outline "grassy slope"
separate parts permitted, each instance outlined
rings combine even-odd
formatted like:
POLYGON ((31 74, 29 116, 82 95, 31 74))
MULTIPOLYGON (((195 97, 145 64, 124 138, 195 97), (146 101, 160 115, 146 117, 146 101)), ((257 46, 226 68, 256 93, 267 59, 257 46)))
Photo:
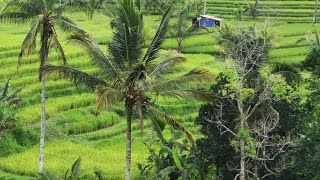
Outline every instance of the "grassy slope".
MULTIPOLYGON (((64 122, 74 122, 74 113, 81 113, 85 109, 87 118, 79 119, 90 123, 97 120, 90 116, 90 111, 93 107, 94 101, 94 94, 88 93, 85 87, 75 88, 69 81, 52 78, 48 78, 47 87, 48 99, 47 104, 47 115, 49 116, 47 135, 51 137, 46 146, 46 168, 62 175, 77 157, 81 156, 83 160, 83 171, 92 175, 94 167, 101 168, 106 177, 118 179, 123 176, 125 161, 125 140, 124 136, 125 128, 124 119, 117 120, 114 127, 112 127, 79 136, 57 135, 54 133, 63 134, 68 131, 60 124, 64 122)), ((40 86, 37 75, 38 66, 37 61, 38 57, 36 53, 23 59, 23 64, 16 72, 16 62, 20 44, 28 29, 28 24, 21 25, 5 24, 0 24, 0 35, 4 43, 0 45, 0 53, 3 70, 0 74, 1 79, 12 77, 12 87, 24 86, 23 91, 19 94, 22 99, 22 110, 18 113, 25 123, 32 125, 38 126, 38 121, 40 114, 40 86)), ((20 153, 0 158, 0 169, 16 174, 36 176, 37 172, 38 146, 36 145, 30 149, 20 153)), ((78 25, 90 32, 96 38, 98 42, 105 42, 110 41, 111 35, 111 30, 109 26, 109 19, 100 14, 95 15, 94 19, 89 21, 83 14, 77 14, 74 19, 77 20, 78 25), (100 26, 102 20, 105 25, 100 26)), ((160 99, 160 101, 166 109, 174 109, 178 111, 172 114, 179 119, 193 119, 196 115, 199 103, 180 101, 172 99, 160 99), (187 113, 183 111, 190 110, 191 107, 193 110, 187 113), (186 109, 181 112, 181 108, 186 109)), ((78 48, 66 44, 64 40, 64 34, 59 33, 59 37, 63 41, 63 45, 69 61, 69 65, 89 72, 94 72, 88 59, 78 48)), ((186 54, 189 62, 179 70, 175 76, 193 68, 196 66, 208 66, 215 75, 219 69, 214 67, 214 58, 210 55, 205 54, 201 55, 186 54)), ((139 173, 136 165, 139 161, 143 161, 147 156, 147 150, 141 141, 145 140, 138 132, 138 127, 135 122, 134 128, 135 140, 133 146, 133 176, 137 176, 139 173)), ((146 24, 155 27, 159 22, 159 17, 153 16, 145 17, 146 24)), ((56 64, 54 51, 50 56, 50 62, 56 64)), ((89 127, 85 124, 83 128, 89 127)))
MULTIPOLYGON (((49 127, 47 133, 50 139, 46 147, 46 167, 62 175, 77 157, 81 156, 83 160, 83 170, 92 175, 93 167, 100 167, 108 178, 118 179, 123 177, 124 167, 125 140, 124 136, 125 128, 124 120, 121 118, 111 127, 85 134, 67 136, 61 122, 67 122, 74 121, 72 113, 68 117, 69 112, 77 113, 92 109, 94 101, 94 95, 89 93, 85 87, 76 88, 66 80, 51 78, 48 81, 48 115, 52 118, 48 121, 49 127)), ((22 66, 16 73, 16 62, 20 44, 28 29, 28 24, 20 25, 0 24, 0 35, 2 43, 0 45, 0 62, 2 69, 0 73, 1 82, 12 76, 12 87, 25 86, 20 95, 23 107, 19 115, 28 125, 37 124, 39 118, 40 86, 37 76, 38 65, 37 60, 37 54, 24 58, 22 66)), ((274 30, 279 37, 276 47, 271 53, 272 62, 298 63, 303 60, 308 49, 305 43, 296 48, 295 41, 303 35, 311 33, 312 29, 310 24, 290 24, 280 21, 272 21, 274 30)), ((188 63, 176 73, 178 74, 197 66, 204 66, 210 68, 214 74, 223 71, 228 73, 226 66, 219 58, 213 35, 198 35, 192 37, 185 42, 183 51, 189 59, 188 63)), ((17 174, 26 174, 35 177, 37 170, 38 146, 34 146, 24 152, 0 158, 0 169, 17 174)), ((71 15, 77 21, 78 25, 91 33, 100 42, 109 42, 112 34, 108 24, 109 19, 100 14, 95 15, 93 20, 89 20, 82 14, 71 15)), ((192 120, 197 116, 197 111, 200 105, 199 103, 160 98, 159 102, 172 114, 179 119, 192 120)), ((94 72, 85 54, 77 48, 66 44, 64 40, 64 34, 59 33, 69 61, 69 65, 89 72, 94 72)), ((133 147, 133 175, 137 177, 139 173, 135 164, 145 159, 147 155, 147 150, 141 142, 147 137, 141 137, 138 131, 137 121, 134 125, 135 140, 133 147)), ((209 7, 217 7, 218 3, 223 11, 231 14, 235 4, 227 1, 209 1, 209 7)), ((159 22, 159 16, 146 16, 145 20, 147 26, 155 27, 159 22)), ((312 4, 302 1, 282 1, 276 4, 295 7, 300 4, 307 5, 312 4)), ((175 48, 175 39, 171 38, 166 41, 163 48, 168 49, 175 48)), ((88 122, 97 121, 86 112, 88 122)), ((233 17, 221 14, 222 17, 231 17, 228 21, 232 21, 233 17)), ((253 21, 246 21, 241 24, 253 24, 253 21)), ((50 60, 54 60, 55 54, 50 54, 50 60)), ((304 12, 303 8, 291 11, 304 12)), ((1 176, 11 176, 0 171, 1 176)), ((277 1, 269 1, 273 4, 277 1)), ((215 12, 210 9, 209 13, 215 12)), ((308 18, 306 13, 304 19, 308 18)), ((286 20, 284 15, 282 20, 286 20)))

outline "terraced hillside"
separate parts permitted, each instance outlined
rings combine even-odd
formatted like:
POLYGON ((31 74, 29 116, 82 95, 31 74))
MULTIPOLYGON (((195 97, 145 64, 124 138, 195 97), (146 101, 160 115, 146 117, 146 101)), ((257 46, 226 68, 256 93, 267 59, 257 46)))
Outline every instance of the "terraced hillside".
MULTIPOLYGON (((74 160, 81 156, 83 161, 82 165, 83 171, 92 176, 94 167, 100 168, 106 177, 112 179, 122 179, 125 165, 125 121, 123 117, 123 103, 115 107, 101 111, 99 115, 93 114, 95 95, 88 89, 82 86, 76 87, 69 81, 50 76, 47 85, 47 123, 46 168, 61 175, 69 168, 74 160)), ((40 93, 41 87, 38 76, 39 62, 38 53, 23 58, 22 65, 17 69, 17 59, 20 45, 29 27, 29 24, 12 24, 0 23, 0 64, 1 68, 0 75, 0 85, 4 83, 6 79, 11 78, 11 88, 24 87, 19 96, 21 100, 19 115, 21 123, 33 132, 39 132, 40 102, 40 93)), ((266 16, 271 17, 270 25, 277 38, 277 42, 270 54, 271 62, 277 62, 293 64, 297 64, 302 61, 309 50, 308 42, 296 45, 296 41, 304 36, 312 35, 313 1, 269 1, 260 2, 261 11, 256 24, 262 24, 266 16)), ((220 51, 215 42, 215 32, 213 33, 202 33, 192 36, 184 43, 183 52, 188 59, 188 63, 172 75, 174 76, 198 66, 203 66, 209 68, 215 76, 222 71, 230 74, 220 56, 220 51)), ((30 143, 27 147, 22 143, 16 142, 12 151, 0 157, 0 173, 4 172, 35 177, 37 176, 38 151, 37 139, 34 143, 30 143)), ((70 15, 75 19, 78 25, 93 35, 103 48, 107 50, 105 44, 111 40, 112 30, 109 25, 110 19, 101 13, 96 13, 91 21, 84 14, 76 13, 70 15)), ((183 101, 176 99, 165 99, 159 98, 158 100, 168 113, 181 120, 197 135, 197 129, 191 123, 197 115, 201 103, 195 102, 183 101)), ((255 22, 247 14, 242 22, 236 22, 234 12, 243 1, 208 0, 208 13, 225 19, 223 23, 228 23, 232 22, 241 25, 251 25, 255 22)), ((58 32, 67 56, 69 66, 83 70, 89 73, 95 73, 95 69, 90 62, 84 52, 74 46, 66 43, 65 34, 58 32)), ((139 172, 136 164, 142 161, 148 156, 146 146, 142 143, 153 134, 149 129, 143 137, 139 131, 138 122, 134 122, 133 161, 133 175, 139 179, 139 172)), ((176 48, 176 38, 168 38, 164 43, 162 53, 167 53, 176 48)), ((159 16, 145 16, 145 25, 155 28, 159 22, 159 16)), ((50 64, 58 64, 55 52, 51 52, 49 59, 50 64)), ((10 141, 10 135, 1 137, 0 141, 10 141)), ((1 143, 0 150, 7 144, 1 143)), ((30 137, 37 136, 31 133, 30 137)), ((211 85, 207 84, 207 88, 211 85)))
MULTIPOLYGON (((281 20, 289 22, 312 22, 313 17, 314 13, 314 9, 315 1, 311 0, 288 0, 290 1, 283 0, 279 1, 275 0, 271 0, 263 1, 265 0, 260 0, 258 4, 259 4, 258 8, 259 14, 258 20, 262 21, 267 17, 268 17, 274 20, 281 20)), ((208 13, 217 15, 227 19, 235 19, 235 12, 239 10, 239 7, 242 12, 248 7, 247 1, 239 0, 232 0, 234 1, 228 0, 227 1, 221 0, 207 0, 208 8, 208 13)), ((248 11, 245 15, 246 20, 250 19, 250 12, 248 11)), ((255 1, 248 1, 250 5, 254 6, 255 1)))
MULTIPOLYGON (((125 163, 125 121, 120 114, 124 114, 123 109, 124 105, 120 104, 115 108, 100 112, 97 116, 93 114, 94 108, 95 94, 83 86, 76 86, 68 81, 49 76, 47 84, 47 129, 48 142, 46 146, 46 168, 61 175, 77 157, 82 156, 84 171, 92 175, 95 167, 100 168, 107 177, 116 178, 122 178, 125 163)), ((0 36, 3 42, 0 46, 1 65, 3 69, 0 75, 3 84, 7 78, 11 78, 11 88, 23 87, 22 92, 17 96, 21 97, 20 110, 18 114, 22 123, 35 132, 39 131, 41 85, 38 76, 38 56, 36 52, 28 57, 24 57, 21 65, 17 70, 17 59, 20 45, 28 29, 28 24, 0 24, 0 36)), ((18 143, 14 152, 19 152, 0 158, 0 169, 10 173, 37 176, 38 144, 24 149, 22 144, 18 143), (26 168, 15 168, 21 165, 26 168)), ((93 20, 89 20, 84 13, 75 15, 78 25, 91 33, 102 44, 109 41, 112 34, 108 18, 99 13, 95 15, 93 20), (101 19, 105 23, 100 25, 101 19)), ((178 119, 192 121, 197 115, 197 110, 201 104, 194 102, 190 102, 173 99, 159 99, 162 105, 178 119)), ((86 55, 78 48, 66 43, 64 34, 59 32, 68 61, 68 66, 83 70, 88 73, 95 73, 95 69, 86 55)), ((211 62, 215 61, 212 55, 206 54, 185 54, 190 61, 174 75, 180 74, 197 66, 204 66, 211 67, 213 73, 218 72, 211 62)), ((146 151, 146 146, 142 143, 144 139, 139 132, 138 121, 133 126, 135 138, 133 145, 133 164, 143 161, 147 156, 146 151)), ((159 16, 149 16, 144 20, 151 26, 157 27, 159 16)), ((211 35, 199 35, 208 38, 207 42, 200 42, 201 45, 213 45, 214 41, 211 35)), ((56 55, 53 51, 49 57, 49 63, 58 64, 56 55)), ((168 40, 166 49, 174 48, 172 40, 168 40)), ((138 175, 137 166, 133 165, 133 175, 138 175)), ((146 138, 152 134, 147 130, 146 138)), ((192 46, 192 44, 187 42, 185 47, 192 46)), ((3 136, 5 140, 10 137, 3 136)), ((100 45, 105 49, 105 45, 100 45)))

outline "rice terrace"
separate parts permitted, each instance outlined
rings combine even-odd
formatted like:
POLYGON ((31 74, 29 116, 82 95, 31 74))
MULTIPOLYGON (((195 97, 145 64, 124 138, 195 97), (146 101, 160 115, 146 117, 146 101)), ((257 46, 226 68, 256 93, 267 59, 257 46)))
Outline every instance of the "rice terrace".
POLYGON ((261 180, 320 180, 320 28, 318 14, 318 0, 0 0, 0 179, 9 180, 109 179, 232 180, 261 180))

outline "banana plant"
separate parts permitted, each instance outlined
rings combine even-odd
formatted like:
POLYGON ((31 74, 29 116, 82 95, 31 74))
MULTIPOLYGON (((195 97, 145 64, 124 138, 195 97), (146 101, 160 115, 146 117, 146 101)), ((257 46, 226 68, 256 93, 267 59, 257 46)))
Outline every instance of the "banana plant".
POLYGON ((13 105, 19 103, 20 99, 16 98, 17 93, 19 93, 20 92, 22 88, 18 88, 12 92, 11 93, 9 88, 10 86, 10 78, 2 89, 0 86, 0 132, 7 128, 7 125, 10 123, 14 122, 16 119, 17 108, 13 105))

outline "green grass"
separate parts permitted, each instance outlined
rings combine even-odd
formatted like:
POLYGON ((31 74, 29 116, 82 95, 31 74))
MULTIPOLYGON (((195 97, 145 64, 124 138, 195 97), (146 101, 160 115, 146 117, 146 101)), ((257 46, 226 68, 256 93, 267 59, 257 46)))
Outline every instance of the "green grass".
POLYGON ((20 176, 18 175, 5 172, 4 172, 0 170, 0 179, 3 180, 36 180, 36 178, 25 176, 20 176))
POLYGON ((58 114, 51 119, 52 123, 57 127, 63 132, 67 134, 77 134, 86 133, 99 130, 102 129, 112 126, 120 122, 120 118, 116 113, 112 112, 102 112, 97 114, 93 108, 89 107, 90 108, 80 108, 68 110, 58 114))
MULTIPOLYGON (((95 95, 83 86, 76 87, 67 80, 62 80, 50 76, 47 81, 47 135, 45 167, 62 176, 65 172, 80 155, 82 159, 82 172, 92 177, 94 167, 100 168, 107 179, 123 179, 125 162, 125 137, 126 123, 123 117, 115 113, 113 109, 109 109, 96 116, 92 112, 94 107, 95 95)), ((0 83, 4 82, 7 78, 11 77, 11 87, 18 87, 22 86, 25 88, 18 94, 22 101, 20 105, 22 109, 18 114, 24 125, 38 132, 40 115, 40 94, 41 86, 38 78, 39 60, 37 51, 27 57, 23 58, 22 65, 17 72, 16 63, 21 43, 29 28, 29 23, 19 24, 0 23, 0 30, 1 41, 0 46, 0 83)), ((276 16, 271 18, 271 27, 278 37, 275 48, 270 52, 271 62, 298 64, 304 60, 309 48, 307 43, 296 46, 295 42, 303 36, 311 34, 313 30, 311 23, 286 23, 290 22, 311 22, 313 1, 269 1, 261 1, 262 7, 267 7, 260 12, 266 15, 273 11, 276 16)), ((175 77, 183 74, 187 71, 199 66, 209 68, 212 73, 212 80, 206 84, 198 85, 205 88, 209 88, 214 83, 214 79, 220 71, 232 76, 232 71, 220 56, 220 51, 216 44, 215 35, 211 33, 191 36, 183 44, 183 52, 189 61, 167 78, 175 77)), ((21 148, 17 146, 9 156, 0 157, 0 179, 30 179, 29 176, 37 176, 38 144, 29 148, 21 148), (14 174, 27 175, 18 177, 14 174)), ((157 100, 166 112, 185 123, 199 138, 198 132, 191 122, 197 117, 201 103, 192 101, 183 101, 179 99, 158 97, 157 100)), ((109 24, 111 20, 100 12, 94 15, 93 19, 89 21, 86 15, 81 13, 69 14, 77 23, 81 27, 93 35, 99 43, 105 44, 112 39, 112 30, 109 24)), ((67 43, 65 39, 66 35, 58 29, 57 31, 68 59, 68 66, 80 69, 90 73, 95 73, 95 69, 91 64, 84 52, 79 48, 67 43)), ((142 142, 150 137, 150 123, 146 118, 146 133, 143 138, 139 132, 138 122, 135 118, 133 125, 134 134, 133 151, 133 176, 139 178, 139 173, 136 163, 144 160, 148 155, 147 150, 142 142)), ((235 22, 233 12, 237 4, 242 4, 243 0, 208 0, 208 13, 226 18, 224 22, 235 22)), ((153 35, 161 19, 160 16, 144 16, 145 23, 150 29, 150 36, 153 35)), ((161 53, 167 53, 177 48, 176 38, 167 38, 163 45, 161 53)), ((263 24, 265 17, 259 17, 257 22, 253 21, 247 14, 239 24, 247 26, 255 24, 263 24)), ((50 64, 58 64, 56 53, 52 52, 49 57, 50 64)), ((107 45, 101 45, 103 49, 107 49, 107 45)), ((124 106, 120 104, 120 109, 124 106)))
MULTIPOLYGON (((104 177, 115 179, 122 179, 125 166, 125 138, 121 135, 105 141, 103 143, 90 145, 81 144, 70 141, 55 141, 47 142, 45 152, 46 156, 45 167, 49 170, 61 176, 63 176, 66 170, 70 168, 72 164, 78 157, 82 157, 81 170, 92 177, 94 176, 93 172, 94 168, 102 169, 104 177)), ((22 153, 3 158, 0 158, 0 167, 1 169, 11 173, 31 176, 35 177, 37 175, 38 155, 38 146, 34 146, 34 147, 22 153)), ((133 177, 138 176, 139 172, 135 164, 147 157, 147 154, 142 152, 146 152, 145 146, 137 138, 132 145, 133 154, 132 155, 132 173, 133 177)))

